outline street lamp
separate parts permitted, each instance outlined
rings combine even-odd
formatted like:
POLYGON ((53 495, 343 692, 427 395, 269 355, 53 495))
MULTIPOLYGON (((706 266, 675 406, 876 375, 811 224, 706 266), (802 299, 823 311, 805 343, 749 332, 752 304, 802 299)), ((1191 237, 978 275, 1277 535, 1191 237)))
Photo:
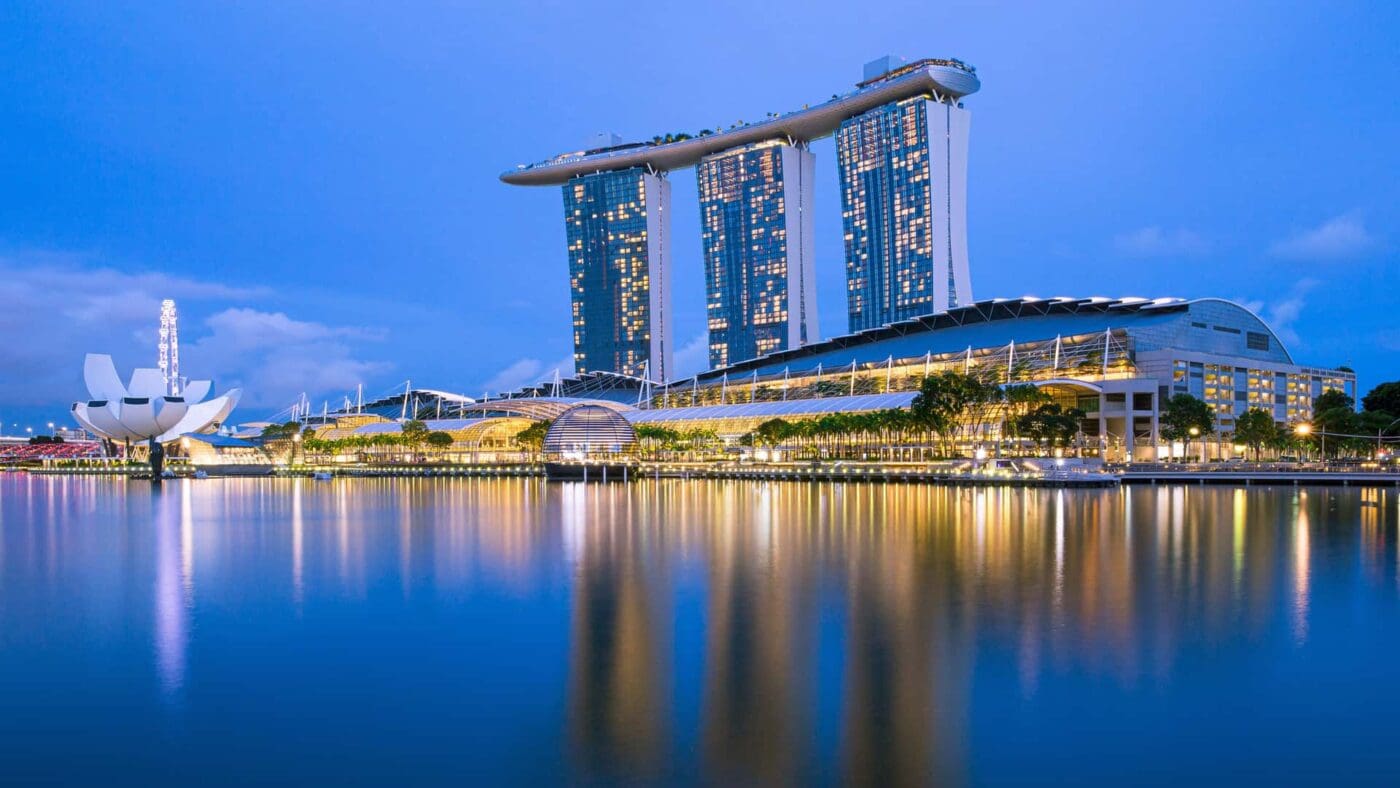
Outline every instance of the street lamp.
MULTIPOLYGON (((1304 422, 1295 426, 1294 431, 1296 435, 1302 438, 1305 438, 1312 433, 1313 429, 1311 424, 1304 422)), ((1323 435, 1322 439, 1325 443, 1325 435, 1323 435)))
POLYGON ((1193 426, 1189 428, 1188 433, 1189 437, 1186 444, 1185 454, 1189 456, 1190 452, 1190 439, 1200 436, 1200 428, 1193 426))
POLYGON ((50 430, 51 437, 55 434, 55 423, 51 421, 47 423, 47 426, 50 430))

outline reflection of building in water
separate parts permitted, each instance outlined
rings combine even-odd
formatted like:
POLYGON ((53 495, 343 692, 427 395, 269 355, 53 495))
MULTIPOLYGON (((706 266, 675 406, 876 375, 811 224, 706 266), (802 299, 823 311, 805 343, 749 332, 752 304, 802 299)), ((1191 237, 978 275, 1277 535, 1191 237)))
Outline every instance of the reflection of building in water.
POLYGON ((847 488, 835 502, 831 521, 849 534, 844 550, 851 575, 849 579, 847 656, 842 739, 843 773, 851 780, 876 784, 943 784, 958 781, 965 770, 964 731, 973 644, 973 614, 959 588, 970 580, 979 536, 973 523, 971 496, 965 491, 906 488, 847 488))
POLYGON ((810 534, 803 528, 783 528, 784 516, 807 505, 811 489, 804 486, 762 487, 752 491, 732 484, 700 487, 710 503, 703 537, 709 562, 702 734, 706 775, 720 783, 733 780, 772 784, 798 782, 808 759, 804 747, 812 698, 804 680, 814 669, 815 635, 812 619, 817 563, 810 534))
POLYGON ((644 531, 636 525, 625 495, 593 495, 567 498, 576 510, 565 514, 565 520, 583 521, 583 539, 574 578, 569 690, 570 730, 576 756, 592 771, 603 777, 656 778, 667 757, 670 688, 670 622, 664 620, 664 556, 650 547, 644 531))
POLYGON ((162 690, 171 699, 184 685, 189 634, 188 613, 193 591, 193 531, 190 481, 185 480, 174 489, 169 486, 152 488, 155 535, 155 638, 156 666, 162 690))

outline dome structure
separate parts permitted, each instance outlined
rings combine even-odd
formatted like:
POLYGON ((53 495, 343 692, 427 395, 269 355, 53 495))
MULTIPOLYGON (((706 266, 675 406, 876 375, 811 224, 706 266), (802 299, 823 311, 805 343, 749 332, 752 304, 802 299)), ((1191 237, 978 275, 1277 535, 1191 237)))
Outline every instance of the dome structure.
POLYGON ((629 452, 635 448, 637 439, 634 427, 616 410, 602 405, 584 404, 569 409, 556 418, 547 431, 543 443, 543 449, 546 454, 563 455, 579 455, 614 454, 629 452))
POLYGON ((91 399, 72 405, 73 418, 85 429, 103 438, 120 441, 133 440, 166 443, 186 434, 199 432, 225 421, 239 400, 242 390, 234 389, 225 394, 206 400, 212 388, 212 382, 207 380, 188 381, 177 394, 170 393, 164 376, 159 369, 142 368, 134 370, 128 384, 123 384, 109 355, 87 354, 84 365, 84 379, 91 399))

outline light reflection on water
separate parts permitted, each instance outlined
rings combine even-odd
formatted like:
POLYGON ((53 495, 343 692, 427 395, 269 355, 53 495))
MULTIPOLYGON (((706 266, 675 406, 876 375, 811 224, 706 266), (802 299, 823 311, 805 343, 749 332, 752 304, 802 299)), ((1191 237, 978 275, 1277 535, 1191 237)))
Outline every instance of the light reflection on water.
POLYGON ((1400 690, 1386 653, 1399 644, 1398 495, 1393 489, 1142 487, 1108 491, 669 481, 603 486, 519 480, 210 480, 148 485, 6 474, 0 481, 0 753, 13 775, 83 780, 123 773, 156 781, 240 780, 268 763, 286 778, 706 781, 1035 782, 1055 773, 1146 782, 1240 774, 1304 781, 1349 763, 1353 778, 1383 781, 1400 773, 1387 743, 1400 690))

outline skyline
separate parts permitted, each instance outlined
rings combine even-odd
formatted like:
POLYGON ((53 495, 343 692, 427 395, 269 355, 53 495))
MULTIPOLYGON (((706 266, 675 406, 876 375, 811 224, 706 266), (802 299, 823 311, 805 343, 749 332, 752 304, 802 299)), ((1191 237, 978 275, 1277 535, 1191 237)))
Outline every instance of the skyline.
MULTIPOLYGON (((1383 82, 1398 58, 1384 43, 1397 13, 1313 10, 1280 18, 1233 8, 1160 16, 1094 9, 1092 35, 1066 11, 1060 38, 1038 36, 1039 8, 1010 25, 949 8, 939 36, 869 34, 928 26, 888 24, 878 11, 866 31, 811 18, 796 24, 789 62, 743 59, 768 29, 741 31, 725 42, 708 41, 732 70, 688 66, 703 52, 693 19, 666 25, 676 44, 642 86, 600 63, 578 62, 574 78, 559 82, 560 55, 517 57, 523 38, 598 22, 555 8, 535 34, 514 33, 508 16, 474 29, 445 9, 397 19, 321 18, 303 7, 200 14, 221 37, 180 39, 181 21, 148 9, 125 15, 20 5, 9 9, 0 112, 21 143, 0 155, 12 184, 0 209, 0 295, 19 307, 0 319, 5 341, 0 419, 58 420, 81 388, 71 363, 86 351, 111 352, 122 366, 151 366, 160 298, 180 301, 183 364, 192 374, 247 391, 242 421, 282 407, 304 389, 315 403, 365 382, 367 391, 387 390, 403 380, 475 395, 541 379, 570 354, 564 234, 555 190, 512 190, 495 175, 543 150, 571 150, 590 129, 613 128, 628 139, 761 116, 850 88, 863 63, 884 53, 953 55, 977 66, 986 87, 976 96, 977 132, 970 149, 969 238, 978 298, 1059 295, 1222 296, 1254 305, 1307 364, 1355 366, 1362 392, 1398 367, 1400 333, 1386 324, 1395 286, 1396 152, 1388 143, 1400 122, 1383 82), (295 45, 316 50, 292 66, 277 57, 295 45), (1049 62, 1069 78, 1043 96, 1049 62), (301 40, 314 20, 318 37, 301 40)), ((673 229, 676 377, 704 369, 707 353, 699 211, 692 174, 672 173, 676 212, 673 229)), ((846 332, 834 144, 817 142, 816 257, 822 338, 846 332)), ((911 22, 932 17, 925 9, 901 8, 911 22)))

